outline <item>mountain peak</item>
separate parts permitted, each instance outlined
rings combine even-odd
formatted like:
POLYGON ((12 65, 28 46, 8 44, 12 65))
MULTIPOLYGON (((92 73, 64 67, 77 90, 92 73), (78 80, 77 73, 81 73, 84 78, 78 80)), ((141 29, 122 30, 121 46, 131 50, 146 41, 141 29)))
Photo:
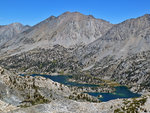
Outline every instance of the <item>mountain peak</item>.
POLYGON ((52 15, 53 16, 51 16, 45 20, 49 21, 55 19, 56 17, 52 15))
POLYGON ((13 23, 12 23, 9 25, 16 26, 23 26, 21 23, 17 22, 13 23))
POLYGON ((142 17, 149 20, 150 22, 150 14, 146 14, 143 16, 142 17))
MULTIPOLYGON (((146 14, 142 16, 136 18, 130 19, 128 20, 139 20, 143 21, 144 20, 145 21, 146 20, 150 21, 150 14, 146 14)), ((127 19, 126 21, 128 21, 127 19)))
POLYGON ((150 14, 145 14, 144 17, 150 17, 150 14))
POLYGON ((69 11, 65 12, 58 17, 67 16, 73 16, 80 15, 85 16, 79 12, 67 12, 69 11))
POLYGON ((100 37, 107 32, 107 30, 111 28, 112 26, 112 24, 111 24, 106 21, 100 21, 92 16, 90 15, 84 15, 78 12, 66 12, 61 15, 57 17, 53 16, 52 16, 45 20, 32 27, 32 28, 27 31, 26 32, 24 35, 17 37, 18 42, 22 41, 23 44, 29 44, 29 42, 36 43, 36 44, 42 41, 46 41, 45 42, 45 44, 53 46, 58 44, 68 48, 69 47, 76 47, 76 45, 87 44, 95 40, 100 37), (49 40, 47 41, 44 40, 49 40))
POLYGON ((67 11, 62 14, 63 15, 70 14, 72 12, 67 11))
POLYGON ((82 13, 75 11, 77 12, 72 12, 72 14, 78 14, 82 15, 84 14, 80 14, 82 13))

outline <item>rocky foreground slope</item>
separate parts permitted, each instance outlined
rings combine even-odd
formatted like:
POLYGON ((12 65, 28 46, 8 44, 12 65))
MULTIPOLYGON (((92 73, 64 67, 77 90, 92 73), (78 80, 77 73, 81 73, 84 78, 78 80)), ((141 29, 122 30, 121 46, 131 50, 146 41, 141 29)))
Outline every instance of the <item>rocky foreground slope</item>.
MULTIPOLYGON (((26 76, 20 76, 12 73, 1 67, 0 68, 0 100, 10 104, 17 107, 27 107, 32 106, 38 104, 49 103, 53 100, 59 100, 66 99, 70 99, 70 97, 72 97, 71 99, 74 99, 80 101, 90 101, 99 102, 99 100, 87 94, 82 93, 72 89, 71 91, 68 87, 56 82, 52 81, 52 80, 37 76, 38 77, 26 76)), ((3 103, 2 104, 3 106, 3 103)))
POLYGON ((58 112, 71 113, 78 113, 76 112, 85 113, 110 113, 115 112, 113 113, 124 112, 150 112, 150 95, 149 93, 145 94, 138 98, 128 99, 120 99, 114 100, 107 102, 102 102, 100 103, 96 101, 93 103, 94 102, 89 102, 87 101, 92 101, 92 97, 91 97, 87 95, 80 94, 80 92, 76 93, 75 92, 77 91, 72 92, 68 87, 52 81, 53 80, 46 79, 42 77, 21 76, 17 76, 9 71, 5 70, 4 68, 0 67, 0 85, 1 83, 0 92, 0 112, 3 113, 44 113, 53 112, 60 113, 58 112), (70 99, 69 97, 70 95, 79 97, 74 100, 70 99))
POLYGON ((64 112, 62 113, 120 113, 118 112, 125 113, 149 113, 150 111, 150 105, 149 107, 150 101, 150 96, 143 96, 143 97, 135 99, 129 99, 125 100, 119 99, 110 101, 105 103, 106 102, 98 103, 80 102, 78 102, 70 100, 53 101, 49 104, 47 104, 37 105, 32 107, 15 110, 9 113, 17 113, 15 112, 24 113, 47 113, 49 112, 60 113, 64 112))

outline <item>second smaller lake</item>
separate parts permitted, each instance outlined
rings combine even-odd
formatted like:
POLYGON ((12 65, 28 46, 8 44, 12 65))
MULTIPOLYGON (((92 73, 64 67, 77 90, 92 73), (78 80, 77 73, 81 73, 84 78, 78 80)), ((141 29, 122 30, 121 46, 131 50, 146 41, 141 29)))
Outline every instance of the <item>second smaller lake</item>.
POLYGON ((114 88, 117 90, 113 93, 107 93, 93 92, 87 92, 88 94, 96 97, 100 95, 102 95, 102 98, 99 98, 99 100, 104 102, 107 101, 115 99, 124 98, 132 98, 139 97, 142 95, 135 93, 131 92, 127 87, 123 86, 119 86, 114 88))

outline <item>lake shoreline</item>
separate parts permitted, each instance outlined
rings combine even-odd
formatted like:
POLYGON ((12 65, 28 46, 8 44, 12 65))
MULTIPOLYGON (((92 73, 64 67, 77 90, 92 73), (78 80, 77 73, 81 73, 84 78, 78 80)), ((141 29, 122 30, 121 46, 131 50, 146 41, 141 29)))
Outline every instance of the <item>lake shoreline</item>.
POLYGON ((99 94, 100 95, 103 97, 98 99, 101 101, 107 101, 116 99, 121 98, 132 98, 142 96, 139 94, 131 92, 129 88, 125 86, 121 86, 111 87, 109 88, 108 86, 98 87, 100 85, 92 84, 86 84, 80 83, 73 81, 69 81, 69 80, 71 76, 69 75, 54 75, 56 76, 51 75, 47 75, 33 74, 34 75, 29 75, 34 77, 36 76, 40 76, 53 80, 55 82, 57 82, 68 86, 72 91, 82 92, 86 93, 85 92, 90 95, 98 98, 99 94), (115 89, 115 90, 113 89, 114 87, 115 89))

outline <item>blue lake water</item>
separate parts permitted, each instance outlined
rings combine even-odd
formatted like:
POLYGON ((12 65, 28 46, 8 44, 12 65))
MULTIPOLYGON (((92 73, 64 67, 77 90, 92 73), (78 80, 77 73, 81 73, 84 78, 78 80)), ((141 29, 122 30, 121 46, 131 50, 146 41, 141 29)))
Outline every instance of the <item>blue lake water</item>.
POLYGON ((99 98, 99 100, 104 102, 107 101, 120 98, 130 98, 139 97, 142 95, 135 93, 131 92, 127 87, 123 86, 119 86, 114 88, 117 90, 113 93, 107 93, 93 92, 95 93, 91 92, 86 92, 90 95, 98 97, 96 96, 101 95, 102 95, 102 98, 99 98))
MULTIPOLYGON (((93 92, 85 92, 88 93, 90 95, 97 97, 97 96, 102 95, 102 98, 99 98, 99 100, 104 102, 107 101, 119 98, 130 98, 139 97, 142 95, 135 93, 131 92, 127 87, 123 86, 119 86, 114 88, 117 90, 113 93, 109 93, 93 92)), ((83 84, 75 82, 71 82, 67 80, 72 77, 68 75, 56 75, 58 76, 44 75, 34 74, 30 76, 40 76, 51 79, 52 80, 56 82, 58 82, 65 85, 71 86, 86 87, 97 87, 100 85, 88 84, 83 84)), ((23 76, 25 75, 20 75, 23 76)))
POLYGON ((87 87, 96 87, 100 85, 88 84, 83 84, 75 82, 71 82, 67 80, 72 77, 68 75, 58 75, 56 76, 46 75, 32 74, 34 75, 30 75, 34 77, 35 76, 40 76, 51 79, 52 80, 59 83, 70 86, 73 86, 84 87, 82 86, 87 87))

